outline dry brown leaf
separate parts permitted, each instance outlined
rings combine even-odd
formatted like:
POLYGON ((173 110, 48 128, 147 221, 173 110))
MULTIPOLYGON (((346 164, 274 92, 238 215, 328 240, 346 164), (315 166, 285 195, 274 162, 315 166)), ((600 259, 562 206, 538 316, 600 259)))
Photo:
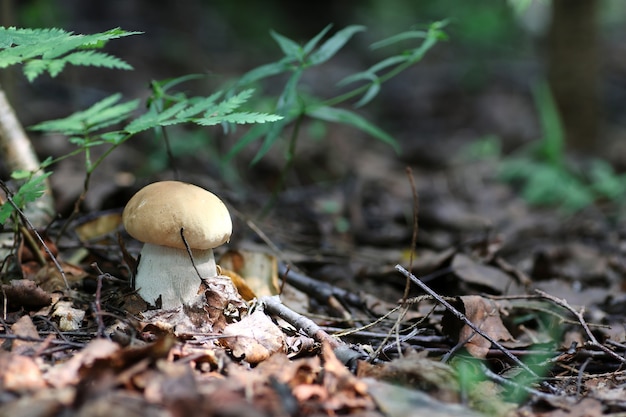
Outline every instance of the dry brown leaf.
MULTIPOLYGON (((34 310, 49 305, 51 302, 51 298, 50 294, 39 287, 37 285, 34 281, 26 279, 9 281, 10 283, 6 285, 2 285, 2 290, 8 300, 7 307, 10 310, 16 310, 22 308, 28 310, 34 310)), ((0 305, 3 305, 4 301, 4 297, 0 297, 0 305)))
POLYGON ((257 311, 245 317, 241 321, 228 325, 223 332, 224 336, 231 336, 224 339, 223 343, 232 350, 235 357, 243 357, 248 363, 255 364, 263 361, 273 354, 285 351, 285 338, 283 333, 262 311, 257 311))
MULTIPOLYGON (((27 339, 37 339, 40 337, 38 332, 29 315, 24 315, 16 322, 11 326, 11 330, 16 336, 27 339)), ((18 338, 12 342, 11 349, 12 353, 20 355, 32 355, 39 347, 41 343, 27 340, 21 340, 18 338)))
POLYGON ((122 222, 122 216, 120 211, 116 211, 114 212, 99 212, 95 218, 92 214, 89 220, 82 222, 74 228, 74 230, 82 242, 90 241, 92 242, 102 238, 113 233, 118 229, 122 222))
POLYGON ((324 407, 330 411, 335 411, 344 409, 359 410, 373 410, 375 407, 374 403, 368 392, 367 384, 350 372, 343 363, 337 359, 331 347, 325 343, 322 350, 323 362, 323 380, 322 384, 328 394, 328 398, 324 403, 324 407))
MULTIPOLYGON (((513 337, 505 326, 501 319, 499 307, 495 301, 479 296, 460 296, 454 306, 464 313, 467 318, 484 333, 497 341, 508 341, 513 340, 513 337)), ((479 358, 485 358, 491 346, 491 342, 478 334, 469 325, 463 324, 447 310, 442 320, 444 331, 464 344, 469 353, 473 356, 479 358)))
POLYGON ((3 390, 18 392, 38 390, 47 387, 43 378, 40 370, 38 366, 32 358, 11 353, 0 352, 0 364, 1 386, 3 390))
MULTIPOLYGON (((66 290, 65 282, 59 270, 53 262, 48 262, 48 264, 37 271, 33 278, 41 287, 43 289, 50 292, 66 290)), ((63 270, 68 283, 70 285, 81 282, 88 274, 83 269, 78 266, 74 265, 58 260, 59 263, 63 270)))
POLYGON ((482 286, 495 291, 500 294, 509 293, 510 287, 518 284, 508 274, 497 268, 474 261, 471 257, 461 253, 457 253, 454 257, 451 266, 454 272, 459 278, 468 283, 482 286))
POLYGON ((52 367, 44 376, 45 380, 51 385, 58 388, 76 384, 80 381, 79 372, 82 366, 87 366, 93 364, 97 359, 109 357, 120 348, 118 344, 106 339, 93 339, 88 345, 78 352, 68 361, 52 367))
MULTIPOLYGON (((237 250, 232 250, 225 253, 220 259, 219 264, 225 270, 225 275, 231 276, 227 271, 234 272, 234 275, 243 278, 244 282, 237 285, 238 289, 242 286, 245 292, 249 290, 257 297, 279 294, 280 288, 278 282, 278 267, 276 258, 271 255, 257 251, 237 250)), ((244 298, 250 300, 244 294, 244 298)))

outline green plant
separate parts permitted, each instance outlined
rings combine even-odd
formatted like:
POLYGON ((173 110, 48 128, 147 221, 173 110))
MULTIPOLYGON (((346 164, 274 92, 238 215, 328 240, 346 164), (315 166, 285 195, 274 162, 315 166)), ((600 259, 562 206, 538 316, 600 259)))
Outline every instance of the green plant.
MULTIPOLYGON (((47 160, 40 168, 45 168, 67 157, 83 153, 85 160, 85 177, 83 191, 75 205, 75 214, 86 195, 93 172, 111 152, 139 133, 152 129, 160 133, 172 158, 166 127, 186 123, 203 127, 221 125, 227 132, 234 124, 253 124, 226 156, 227 161, 255 140, 263 141, 252 163, 258 162, 281 137, 286 127, 292 127, 288 142, 285 166, 274 196, 282 188, 284 180, 294 163, 301 124, 306 117, 325 123, 332 122, 347 124, 365 132, 398 150, 398 145, 391 136, 356 112, 338 106, 352 99, 359 98, 354 107, 364 106, 377 96, 382 84, 422 59, 425 53, 445 36, 442 30, 446 22, 435 22, 425 30, 409 30, 373 44, 371 49, 386 48, 417 39, 422 40, 418 45, 390 55, 364 71, 349 76, 337 83, 341 88, 356 83, 361 84, 335 97, 323 98, 310 95, 302 85, 302 77, 305 71, 328 61, 357 33, 366 29, 361 26, 349 26, 328 37, 331 26, 325 28, 303 46, 284 36, 272 31, 272 36, 285 55, 279 60, 256 68, 207 97, 189 96, 175 90, 180 84, 198 76, 188 75, 168 80, 151 82, 152 94, 148 101, 146 111, 137 116, 138 100, 122 101, 122 94, 114 94, 83 110, 61 119, 39 123, 31 128, 37 131, 66 135, 77 149, 54 160, 47 160), (264 98, 265 102, 273 103, 271 112, 252 112, 242 109, 255 91, 267 78, 281 74, 287 75, 287 81, 278 97, 264 98), (106 146, 105 150, 94 157, 93 147, 106 146)), ((27 78, 32 81, 44 72, 54 77, 67 65, 89 65, 120 69, 131 69, 130 65, 118 58, 94 49, 101 48, 110 40, 139 33, 116 29, 92 35, 78 35, 58 29, 32 29, 0 28, 0 69, 21 63, 27 78)), ((34 186, 42 183, 34 172, 31 176, 22 175, 29 198, 35 198, 34 186)), ((4 205, 7 214, 12 209, 4 205)), ((19 202, 27 203, 28 199, 23 198, 19 202)))
MULTIPOLYGON (((300 128, 306 117, 324 122, 340 123, 352 126, 391 146, 398 152, 399 148, 393 137, 365 118, 355 112, 339 106, 355 98, 359 98, 353 106, 357 108, 366 105, 378 95, 382 84, 421 60, 427 51, 431 49, 438 41, 446 38, 443 28, 446 24, 445 20, 431 24, 426 30, 412 30, 400 33, 371 45, 372 50, 391 47, 408 41, 421 40, 419 44, 386 57, 366 70, 351 75, 339 81, 337 85, 341 88, 358 83, 359 86, 329 98, 316 97, 308 91, 302 82, 304 72, 327 62, 356 34, 364 30, 364 26, 349 26, 340 30, 322 42, 331 28, 330 24, 314 37, 303 45, 275 32, 270 33, 283 53, 283 57, 277 61, 255 68, 245 74, 235 82, 233 88, 247 88, 261 83, 268 78, 280 75, 287 75, 281 94, 274 101, 273 112, 281 116, 281 120, 273 124, 253 126, 231 149, 226 156, 226 160, 230 159, 245 147, 256 141, 261 141, 261 145, 251 163, 256 163, 280 140, 287 126, 292 127, 286 148, 285 163, 279 183, 274 192, 274 201, 278 191, 284 186, 285 179, 295 162, 300 128)), ((273 200, 265 208, 271 207, 273 200)))
POLYGON ((490 137, 474 144, 465 150, 466 154, 475 154, 477 150, 489 150, 488 156, 499 158, 499 178, 504 181, 519 186, 520 192, 524 199, 532 205, 557 207, 567 213, 573 213, 583 209, 600 200, 611 201, 619 205, 623 204, 626 193, 626 175, 616 173, 608 162, 598 159, 591 159, 578 166, 567 160, 563 129, 547 83, 541 83, 535 90, 535 99, 544 137, 512 155, 502 156, 498 146, 494 144, 494 138, 490 137))
MULTIPOLYGON (((85 154, 85 177, 83 191, 75 205, 75 214, 88 191, 90 179, 94 171, 111 152, 135 135, 145 130, 185 123, 207 126, 223 123, 238 124, 271 122, 280 120, 281 116, 239 110, 252 96, 253 89, 248 89, 223 99, 224 92, 220 91, 208 97, 186 97, 181 95, 168 97, 174 103, 165 110, 160 100, 152 100, 144 114, 135 117, 135 112, 139 105, 139 100, 121 102, 122 96, 118 93, 111 95, 88 108, 61 119, 44 122, 33 126, 31 130, 59 133, 68 137, 69 142, 76 146, 75 150, 58 158, 45 160, 37 170, 40 171, 61 160, 77 154, 85 154), (92 156, 92 149, 97 146, 109 146, 97 159, 92 156), (126 124, 121 128, 114 128, 126 124)), ((118 58, 92 49, 103 47, 108 40, 140 33, 116 29, 92 35, 78 35, 58 29, 30 29, 0 28, 0 68, 23 63, 23 71, 28 80, 32 81, 46 71, 53 77, 59 74, 67 64, 97 66, 118 69, 132 69, 130 65, 118 58)), ((45 189, 44 179, 51 173, 44 174, 17 172, 12 177, 26 181, 13 196, 12 201, 17 205, 3 204, 0 210, 0 223, 4 223, 11 215, 16 207, 20 208, 39 197, 45 189)), ((170 86, 182 81, 178 79, 162 83, 153 83, 153 90, 162 92, 164 86, 170 86)))

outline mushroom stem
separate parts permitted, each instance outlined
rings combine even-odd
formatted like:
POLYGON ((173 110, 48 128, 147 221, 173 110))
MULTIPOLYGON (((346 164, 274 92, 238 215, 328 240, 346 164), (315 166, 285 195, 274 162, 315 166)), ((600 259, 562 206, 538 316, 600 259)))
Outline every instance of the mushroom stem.
MULTIPOLYGON (((191 260, 186 250, 145 243, 141 251, 141 256, 135 281, 135 287, 142 298, 151 305, 156 305, 157 300, 161 296, 161 307, 166 310, 178 307, 184 304, 192 304, 197 295, 201 282, 192 266, 191 260)), ((216 265, 212 249, 202 250, 192 249, 193 258, 198 271, 203 278, 209 278, 217 276, 216 265)))

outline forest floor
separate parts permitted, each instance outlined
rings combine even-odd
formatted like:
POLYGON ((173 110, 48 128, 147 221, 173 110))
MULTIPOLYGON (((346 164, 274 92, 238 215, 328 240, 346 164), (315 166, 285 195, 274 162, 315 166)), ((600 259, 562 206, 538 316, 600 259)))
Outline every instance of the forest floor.
MULTIPOLYGON (((53 167, 52 187, 59 218, 37 230, 54 255, 54 261, 37 243, 33 232, 16 241, 11 228, 2 229, 3 278, 0 296, 0 416, 327 416, 346 415, 379 417, 483 415, 541 417, 626 415, 626 330, 626 222, 620 208, 603 201, 575 213, 528 206, 516 188, 498 180, 499 159, 468 159, 462 151, 469 141, 492 134, 502 138, 506 152, 542 136, 525 78, 509 70, 472 98, 449 79, 459 65, 424 64, 390 85, 370 114, 400 140, 400 154, 347 128, 328 125, 321 141, 315 123, 302 128, 311 135, 300 141, 293 170, 267 215, 260 217, 284 168, 284 149, 279 145, 254 167, 248 165, 255 149, 243 151, 234 161, 233 171, 224 176, 214 167, 215 155, 233 145, 221 136, 209 145, 182 130, 174 171, 153 137, 144 137, 112 153, 95 173, 79 214, 68 220, 84 183, 84 160, 72 157, 53 167), (142 244, 124 232, 120 213, 130 197, 148 182, 176 178, 202 186, 219 195, 231 210, 235 230, 229 243, 215 250, 223 272, 237 283, 237 293, 223 279, 206 280, 203 309, 152 309, 140 298, 130 284, 142 244)), ((145 74, 138 71, 117 84, 114 76, 93 77, 100 85, 59 105, 59 85, 47 81, 19 89, 24 125, 68 115, 74 107, 116 87, 145 96, 145 74)), ((48 137, 34 140, 39 156, 60 156, 74 149, 65 138, 48 137)), ((72 73, 60 82, 68 92, 76 90, 72 73)), ((139 56, 147 49, 136 46, 128 55, 139 56)), ((145 67, 163 68, 146 60, 145 67)))
MULTIPOLYGON (((204 311, 149 310, 128 284, 141 245, 125 234, 120 222, 121 200, 117 209, 89 212, 71 221, 60 239, 53 239, 65 221, 59 220, 43 234, 63 269, 70 289, 49 257, 33 256, 33 247, 24 241, 12 263, 24 280, 4 281, 0 363, 0 416, 94 416, 98 415, 153 416, 265 416, 359 415, 363 416, 460 415, 581 416, 624 415, 626 403, 623 398, 625 346, 624 227, 597 207, 566 215, 555 209, 531 209, 510 187, 495 180, 496 161, 457 161, 435 169, 416 169, 376 149, 359 148, 357 168, 347 179, 324 185, 290 186, 263 220, 253 217, 270 197, 268 192, 233 193, 209 180, 196 181, 221 195, 232 210, 235 229, 232 241, 218 250, 224 274, 243 278, 240 293, 259 295, 258 301, 245 302, 236 294, 219 291, 220 284, 209 280, 204 311), (280 301, 262 295, 281 293, 280 301), (403 274, 397 264, 413 272, 403 274)), ((197 178, 181 170, 184 178, 197 178)))

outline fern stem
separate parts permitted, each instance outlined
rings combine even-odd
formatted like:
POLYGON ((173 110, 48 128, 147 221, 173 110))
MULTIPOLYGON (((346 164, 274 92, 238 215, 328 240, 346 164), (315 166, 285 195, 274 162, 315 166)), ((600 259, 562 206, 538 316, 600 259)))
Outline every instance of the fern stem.
MULTIPOLYGON (((329 99, 323 102, 323 105, 331 107, 335 105, 346 101, 363 93, 369 89, 371 83, 368 83, 338 96, 329 99)), ((379 81, 381 84, 389 80, 405 70, 415 63, 412 61, 407 61, 401 64, 400 64, 379 78, 379 81)))

